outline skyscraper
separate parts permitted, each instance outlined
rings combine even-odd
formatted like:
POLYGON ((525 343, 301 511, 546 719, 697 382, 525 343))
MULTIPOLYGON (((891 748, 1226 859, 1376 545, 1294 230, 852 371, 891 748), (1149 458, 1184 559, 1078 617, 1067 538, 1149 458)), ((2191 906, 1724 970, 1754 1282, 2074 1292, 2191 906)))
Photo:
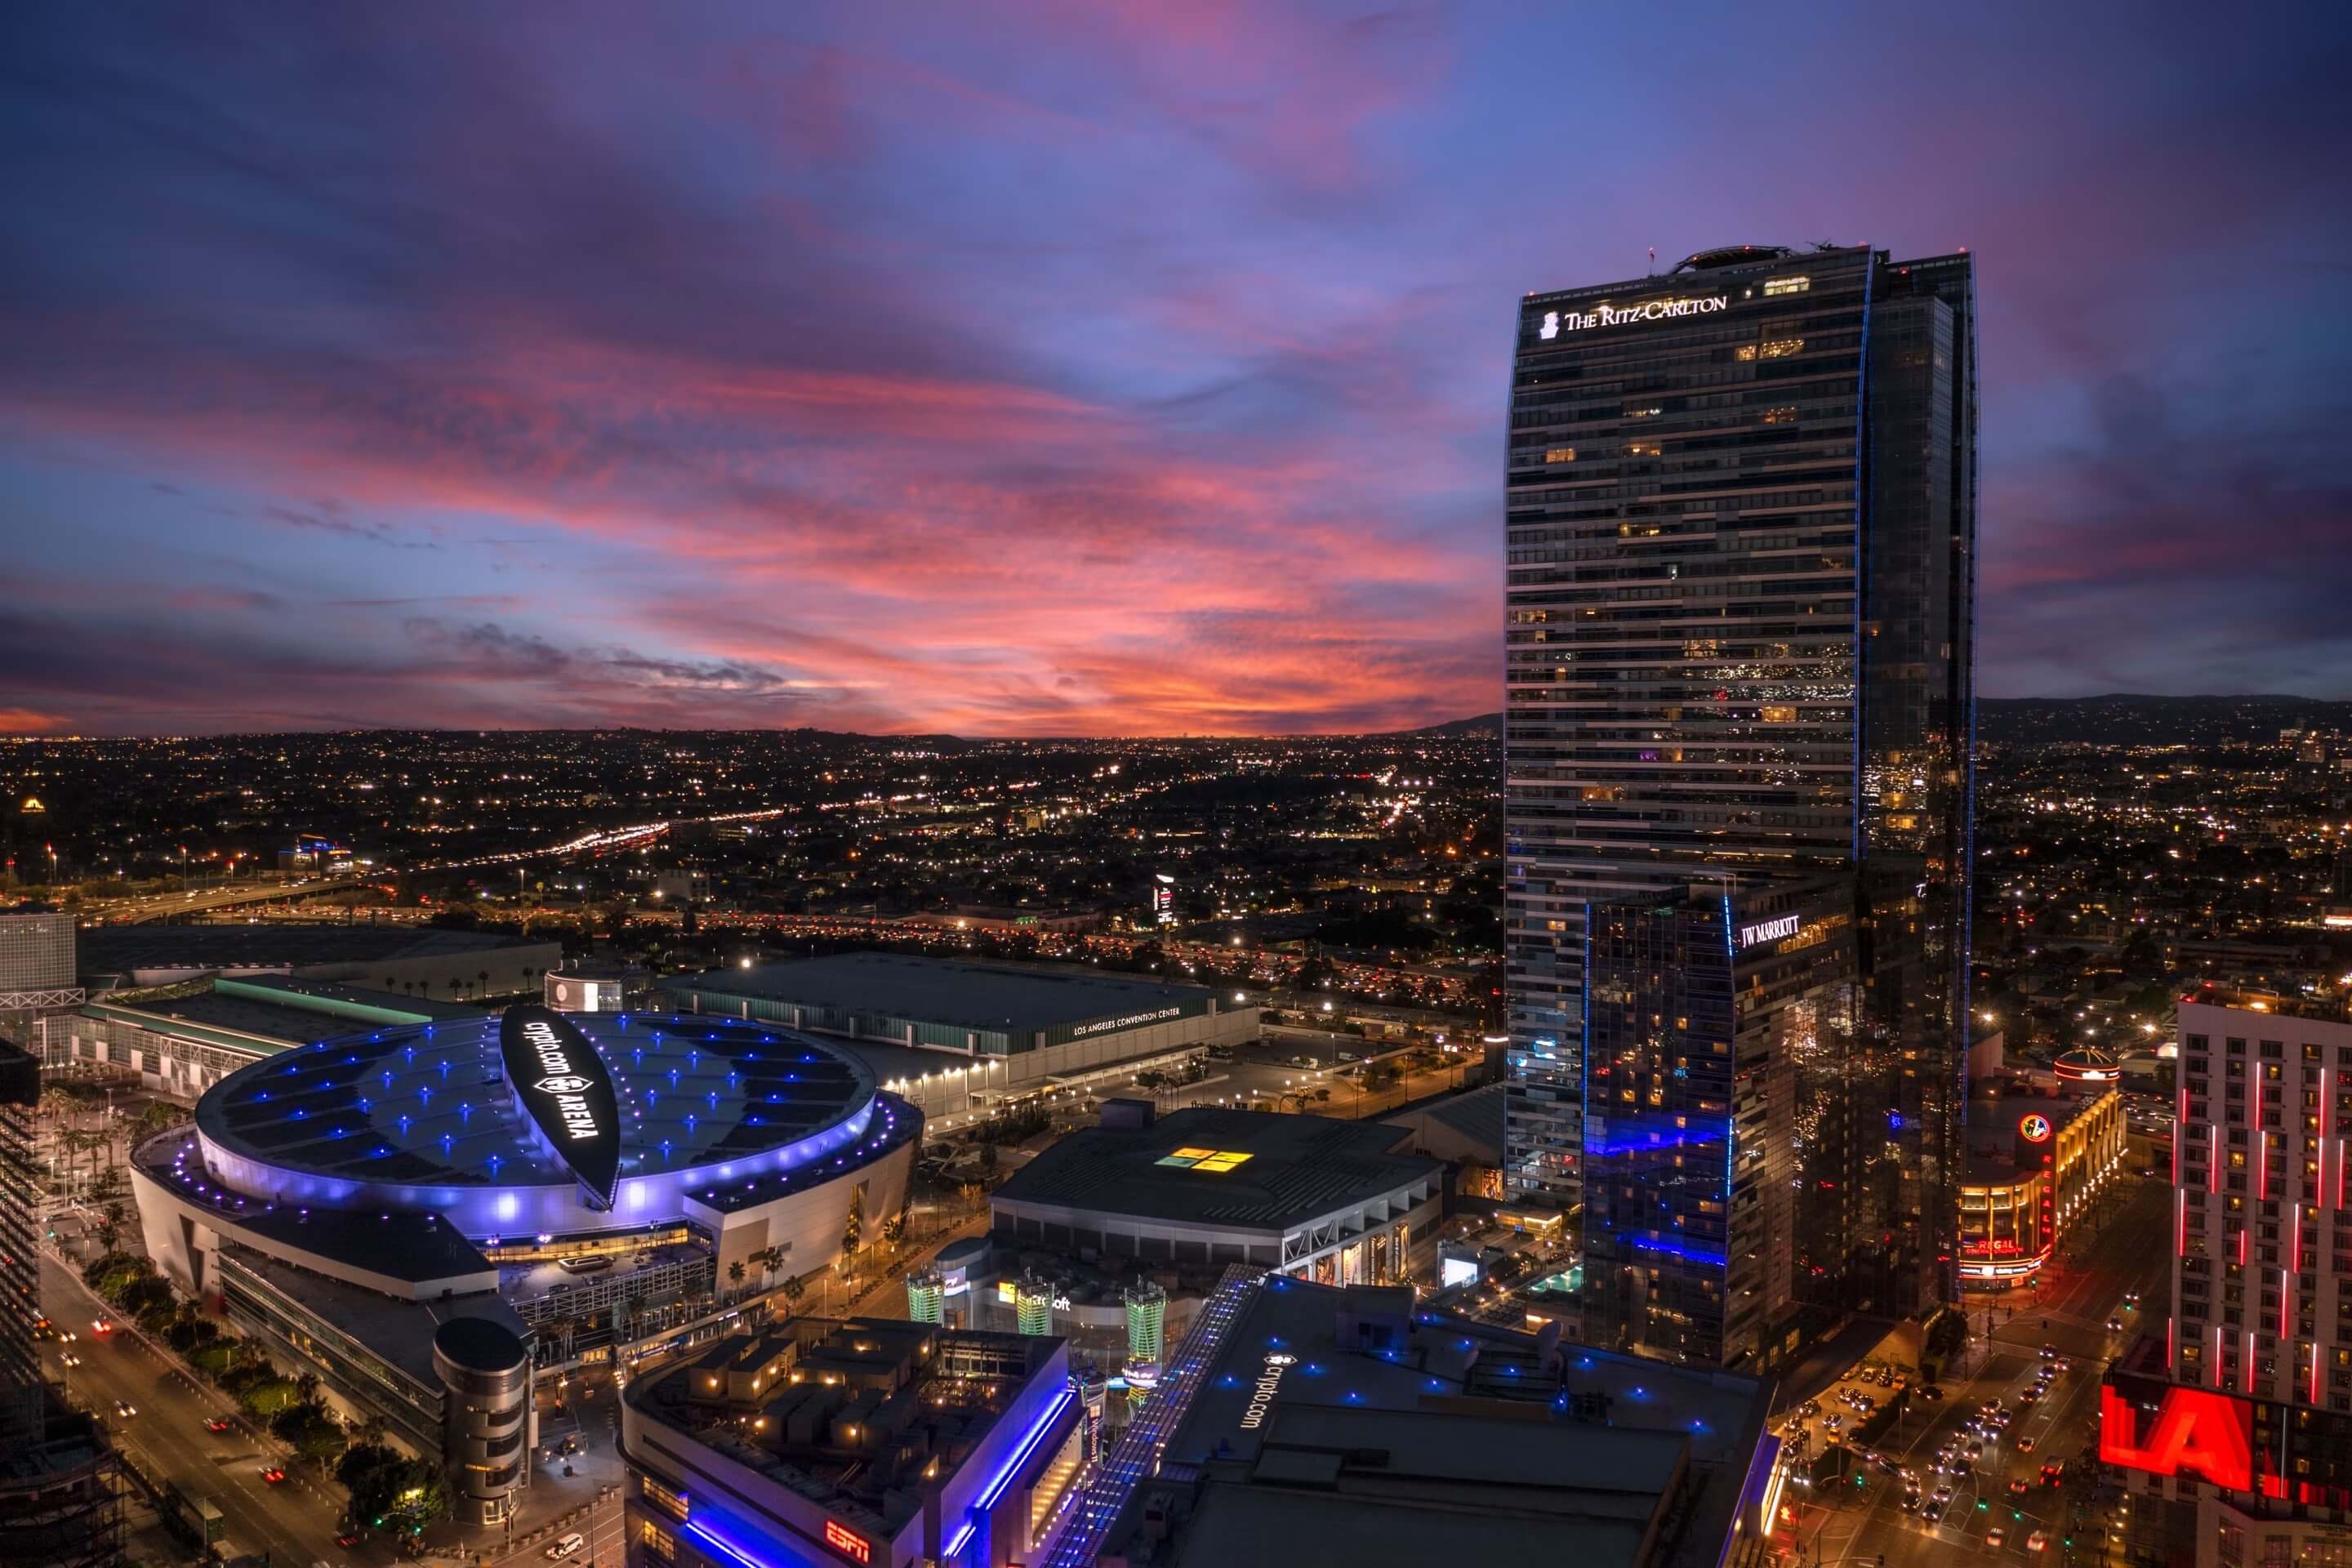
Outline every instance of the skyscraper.
POLYGON ((2170 1301, 2145 1303, 2134 1324, 2142 1336, 2109 1366, 2101 1389, 2101 1456, 2131 1494, 2112 1520, 2122 1561, 2223 1565, 2257 1562, 2322 1563, 2342 1555, 2345 1521, 2352 1517, 2352 1185, 2345 1175, 2352 1142, 2352 1016, 2341 996, 2275 996, 2200 988, 2179 1004, 2170 1301))
POLYGON ((1511 1038, 1506 1180, 1515 1199, 1575 1205, 1606 1173, 1587 1162, 1587 930, 1596 905, 1710 889, 1743 899, 1780 880, 1843 878, 1852 926, 1852 1025, 1817 1037, 1779 1124, 1754 1133, 1784 1144, 1771 1158, 1837 1166, 1852 1179, 1810 1236, 1794 1290, 1824 1309, 1912 1312, 1950 1294, 1953 1159, 1962 1143, 1977 441, 1972 263, 1965 254, 1897 264, 1867 247, 1702 251, 1664 275, 1527 297, 1520 302, 1507 459, 1507 962, 1511 1038))

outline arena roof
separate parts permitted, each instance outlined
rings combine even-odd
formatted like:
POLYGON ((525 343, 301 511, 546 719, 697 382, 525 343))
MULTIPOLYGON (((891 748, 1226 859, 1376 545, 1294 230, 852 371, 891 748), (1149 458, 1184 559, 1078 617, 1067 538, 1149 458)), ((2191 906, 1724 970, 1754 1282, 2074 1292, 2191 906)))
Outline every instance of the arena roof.
MULTIPOLYGON (((350 1034, 244 1068, 208 1091, 197 1104, 196 1124, 212 1149, 280 1172, 312 1173, 352 1184, 492 1187, 568 1183, 572 1173, 541 1149, 509 1091, 501 1064, 498 1019, 487 1017, 350 1034)), ((621 1097, 622 1180, 757 1158, 808 1141, 846 1144, 876 1098, 872 1073, 844 1052, 790 1030, 719 1019, 638 1015, 578 1015, 572 1020, 593 1043, 621 1097)))
POLYGON ((721 995, 858 1011, 979 1029, 1023 1031, 1046 1029, 1055 1025, 1118 1017, 1213 998, 1210 990, 1074 967, 990 963, 885 952, 864 952, 664 979, 659 987, 675 997, 692 992, 721 995))
POLYGON ((1383 1123, 1339 1121, 1328 1118, 1205 1108, 1180 1110, 1137 1131, 1099 1128, 1075 1131, 1045 1150, 996 1190, 993 1203, 1049 1205, 1184 1224, 1279 1231, 1440 1174, 1444 1164, 1435 1159, 1392 1152, 1411 1138, 1411 1130, 1383 1123))

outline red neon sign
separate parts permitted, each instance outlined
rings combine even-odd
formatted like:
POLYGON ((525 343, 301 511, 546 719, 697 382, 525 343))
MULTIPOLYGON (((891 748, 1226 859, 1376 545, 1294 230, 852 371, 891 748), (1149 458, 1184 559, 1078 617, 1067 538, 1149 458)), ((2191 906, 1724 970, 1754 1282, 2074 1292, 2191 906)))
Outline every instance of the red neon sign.
POLYGON ((870 1563, 872 1548, 869 1541, 828 1518, 824 1524, 824 1538, 826 1544, 861 1564, 870 1563))
POLYGON ((2102 1425, 2100 1456, 2102 1462, 2168 1477, 2186 1471, 2211 1481, 2228 1491, 2250 1491, 2253 1486, 2251 1405, 2216 1392, 2180 1386, 2168 1390, 2145 1443, 2139 1438, 2137 1412, 2114 1387, 2101 1387, 2102 1425))

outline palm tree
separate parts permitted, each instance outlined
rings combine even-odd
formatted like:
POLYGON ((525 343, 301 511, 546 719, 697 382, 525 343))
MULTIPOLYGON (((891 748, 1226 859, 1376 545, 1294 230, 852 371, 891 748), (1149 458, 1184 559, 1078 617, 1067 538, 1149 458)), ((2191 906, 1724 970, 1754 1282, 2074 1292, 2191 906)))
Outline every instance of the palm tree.
POLYGON ((788 1316, 795 1312, 799 1304, 805 1293, 805 1284, 801 1276, 788 1277, 781 1288, 781 1292, 785 1301, 788 1316))
POLYGON ((746 1276, 745 1262, 740 1258, 730 1263, 728 1272, 730 1284, 736 1288, 736 1294, 740 1295, 742 1283, 746 1276))
POLYGON ((487 969, 478 972, 478 980, 477 995, 487 992, 491 976, 487 969))

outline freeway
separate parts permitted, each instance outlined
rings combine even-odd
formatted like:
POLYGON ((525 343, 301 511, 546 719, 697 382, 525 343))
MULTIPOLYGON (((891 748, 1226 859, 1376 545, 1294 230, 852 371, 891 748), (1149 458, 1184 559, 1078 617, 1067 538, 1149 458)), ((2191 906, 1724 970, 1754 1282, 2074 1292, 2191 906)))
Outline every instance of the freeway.
POLYGON ((1971 1311, 1971 1343, 1961 1372, 1947 1374, 1942 1402, 1916 1402, 1878 1449, 1883 1458, 1916 1472, 1928 1496, 1942 1483, 1954 1489, 1941 1521, 1931 1522, 1902 1509, 1903 1485, 1880 1468, 1864 1485, 1824 1486, 1831 1496, 1801 1499, 1784 1556, 1811 1565, 1878 1557, 1895 1568, 1936 1568, 1966 1556, 2015 1566, 2043 1563, 2061 1568, 2070 1557, 2064 1547, 2095 1445, 2099 1380, 2107 1360, 2120 1353, 2138 1329, 2139 1317, 2122 1306, 2126 1291, 2159 1304, 2169 1289, 2168 1185, 2126 1175, 2099 1230, 2079 1247, 2079 1259, 2043 1282, 2038 1304, 2025 1295, 1997 1308, 1988 1337, 1981 1308, 1971 1311), (1934 1470, 1944 1445, 1965 1437, 1961 1424, 1996 1400, 2018 1413, 2012 1424, 1987 1438, 1981 1458, 1970 1464, 1962 1451, 1942 1475, 1934 1470), (2021 1404, 2021 1395, 2033 1386, 2046 1343, 2070 1365, 2035 1402, 2021 1404), (2041 1465, 2063 1459, 2071 1474, 2063 1489, 2040 1485, 2041 1465), (2028 1549, 2034 1531, 2045 1531, 2046 1552, 2039 1556, 2028 1549), (2126 1326, 2120 1334, 2104 1325, 2119 1313, 2126 1326), (2011 1496, 2010 1482, 2027 1481, 2023 1496, 2011 1496), (2004 1537, 1996 1547, 1988 1538, 1998 1528, 2004 1537))
POLYGON ((82 910, 82 920, 89 924, 135 924, 255 903, 309 897, 359 886, 362 879, 353 876, 265 882, 235 883, 217 889, 156 895, 152 897, 90 902, 82 910))
POLYGON ((373 1546, 348 1552, 335 1545, 343 1495, 331 1479, 289 1467, 289 1479, 274 1486, 262 1480, 263 1468, 282 1462, 283 1447, 249 1426, 228 1396, 191 1380, 127 1328, 99 1335, 92 1321, 110 1311, 55 1257, 43 1255, 42 1309, 63 1329, 79 1335, 70 1346, 53 1340, 44 1344, 46 1373, 64 1384, 71 1401, 96 1413, 113 1435, 114 1442, 158 1479, 177 1483, 184 1492, 210 1497, 223 1513, 226 1536, 249 1553, 266 1551, 277 1564, 389 1563, 388 1553, 373 1546), (206 1418, 226 1419, 231 1427, 219 1435, 205 1430, 206 1418), (127 1419, 117 1413, 116 1401, 126 1401, 136 1412, 127 1419), (79 1355, 79 1366, 61 1365, 66 1352, 79 1355))

